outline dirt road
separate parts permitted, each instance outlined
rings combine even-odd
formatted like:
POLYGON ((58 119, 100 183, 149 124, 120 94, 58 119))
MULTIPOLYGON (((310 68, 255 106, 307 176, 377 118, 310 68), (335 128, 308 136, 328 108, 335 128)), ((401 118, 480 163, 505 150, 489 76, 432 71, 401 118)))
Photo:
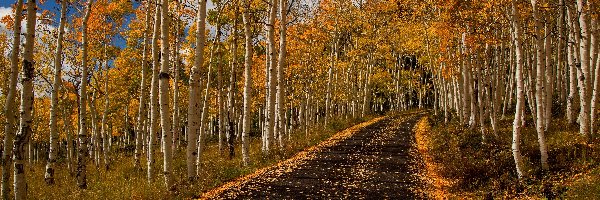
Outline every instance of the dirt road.
POLYGON ((421 184, 415 174, 410 167, 415 162, 410 153, 414 139, 412 129, 421 115, 417 114, 405 114, 378 119, 370 124, 353 131, 347 131, 346 135, 337 139, 331 139, 299 156, 246 178, 220 188, 213 192, 209 198, 214 199, 419 199, 423 196, 413 191, 421 184))

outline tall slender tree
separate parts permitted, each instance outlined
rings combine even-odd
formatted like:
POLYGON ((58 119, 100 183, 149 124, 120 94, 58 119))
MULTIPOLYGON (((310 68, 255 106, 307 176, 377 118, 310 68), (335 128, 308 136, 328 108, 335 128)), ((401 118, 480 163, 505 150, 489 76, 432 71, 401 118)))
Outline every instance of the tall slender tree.
POLYGON ((46 183, 50 185, 54 184, 54 166, 56 161, 58 150, 58 137, 57 122, 58 118, 57 114, 59 106, 58 103, 58 97, 61 85, 62 79, 61 73, 62 67, 63 41, 64 29, 66 21, 67 4, 67 0, 61 0, 61 11, 58 32, 57 44, 56 49, 54 61, 54 73, 52 90, 51 99, 50 122, 50 145, 48 162, 47 162, 45 174, 45 179, 46 183))
POLYGON ((199 7, 196 14, 196 43, 194 60, 194 64, 190 71, 189 99, 188 106, 188 115, 187 148, 186 153, 187 163, 187 175, 189 179, 195 179, 197 176, 197 170, 196 161, 198 153, 197 146, 198 135, 202 133, 200 129, 200 114, 201 109, 200 98, 201 90, 200 69, 203 65, 204 61, 205 31, 206 7, 206 0, 196 0, 199 7))
POLYGON ((88 77, 89 75, 87 63, 88 57, 88 38, 87 34, 88 23, 92 9, 93 0, 91 0, 87 3, 82 26, 82 66, 80 91, 79 98, 80 106, 79 110, 79 114, 78 153, 76 176, 77 178, 77 183, 80 189, 87 189, 86 169, 88 149, 87 146, 88 137, 87 128, 87 93, 88 77))
POLYGON ((143 47, 141 69, 142 73, 141 75, 140 92, 140 96, 138 112, 138 117, 136 130, 135 137, 135 159, 134 163, 134 167, 141 170, 141 160, 143 137, 142 139, 144 127, 147 123, 147 102, 148 94, 147 90, 148 82, 147 84, 148 70, 150 64, 147 59, 149 38, 150 22, 151 5, 151 1, 147 0, 144 5, 145 7, 145 26, 143 36, 143 47))
POLYGON ((1 186, 3 199, 9 199, 9 188, 10 168, 14 135, 16 123, 15 103, 17 88, 16 89, 19 70, 19 59, 21 31, 21 27, 23 4, 23 0, 17 0, 15 7, 15 15, 14 19, 12 48, 10 60, 11 64, 10 82, 8 88, 8 92, 6 95, 4 111, 5 115, 4 138, 3 142, 2 165, 2 181, 1 186))
POLYGON ((251 15, 250 4, 249 0, 244 0, 243 22, 244 24, 245 46, 245 51, 244 74, 245 78, 244 82, 243 115, 243 127, 241 139, 242 139, 242 154, 243 164, 247 166, 250 162, 249 155, 249 144, 248 142, 250 129, 251 115, 250 108, 252 96, 251 86, 252 82, 252 77, 251 73, 253 48, 252 45, 251 20, 251 15))
POLYGON ((284 79, 286 59, 286 37, 287 9, 287 0, 280 0, 280 33, 279 58, 277 72, 277 120, 278 132, 277 134, 278 138, 278 142, 281 148, 283 148, 283 130, 285 129, 286 121, 284 116, 285 102, 286 97, 284 92, 285 88, 285 81, 284 79))
POLYGON ((171 188, 173 184, 172 166, 172 158, 171 149, 172 135, 171 118, 169 98, 168 93, 169 95, 170 82, 169 64, 170 62, 169 57, 170 52, 169 47, 169 26, 170 22, 169 11, 169 0, 162 0, 161 4, 162 8, 161 37, 162 46, 161 51, 161 67, 159 77, 160 99, 159 97, 161 119, 163 151, 163 173, 165 180, 165 184, 167 188, 171 188))
POLYGON ((268 89, 269 97, 267 105, 266 114, 267 117, 265 149, 265 153, 269 152, 271 144, 273 141, 274 136, 275 114, 276 80, 277 76, 275 72, 277 64, 277 61, 275 55, 276 50, 275 43, 275 24, 279 0, 271 0, 269 9, 268 21, 266 25, 267 32, 268 52, 268 69, 269 73, 268 80, 268 89))
POLYGON ((523 168, 523 161, 520 150, 521 123, 524 106, 524 98, 523 69, 523 59, 521 37, 523 33, 519 24, 520 23, 519 16, 516 6, 516 0, 511 0, 511 11, 512 9, 511 22, 513 27, 513 31, 512 35, 515 50, 516 58, 516 65, 515 76, 517 88, 516 89, 517 97, 515 116, 513 124, 513 129, 512 148, 513 156, 515 163, 517 174, 520 179, 527 175, 526 174, 523 168))
POLYGON ((154 25, 152 40, 152 57, 153 61, 152 68, 152 78, 150 96, 151 118, 148 145, 148 158, 147 162, 148 172, 148 181, 152 182, 154 175, 153 166, 155 162, 154 157, 154 147, 157 140, 159 129, 158 130, 159 112, 159 75, 160 59, 158 41, 159 36, 160 32, 161 14, 161 10, 160 1, 156 0, 157 5, 155 10, 154 25))
POLYGON ((28 144, 32 134, 33 110, 34 97, 33 82, 35 75, 35 62, 33 58, 35 38, 36 12, 36 0, 28 0, 27 5, 26 30, 22 70, 21 87, 20 125, 19 130, 15 136, 13 151, 14 173, 14 189, 15 199, 26 199, 27 193, 27 186, 26 182, 24 161, 25 157, 25 153, 24 149, 26 144, 28 144))

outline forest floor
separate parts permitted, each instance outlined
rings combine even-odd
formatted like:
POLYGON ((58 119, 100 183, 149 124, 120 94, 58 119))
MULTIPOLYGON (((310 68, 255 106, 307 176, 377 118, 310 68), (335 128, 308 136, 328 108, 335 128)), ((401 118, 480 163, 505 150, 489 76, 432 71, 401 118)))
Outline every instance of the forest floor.
POLYGON ((512 137, 512 118, 507 116, 499 121, 496 137, 490 132, 487 140, 483 141, 480 129, 471 130, 455 121, 445 123, 442 116, 431 115, 421 119, 415 128, 417 145, 422 162, 421 180, 426 182, 425 192, 430 199, 451 199, 456 198, 465 199, 557 199, 600 199, 600 149, 597 145, 598 141, 588 144, 584 136, 580 135, 577 127, 567 124, 565 119, 560 117, 554 117, 551 122, 546 135, 548 149, 550 170, 542 171, 540 161, 540 155, 535 128, 531 116, 527 114, 526 123, 522 133, 521 150, 524 161, 526 176, 522 181, 517 179, 511 147, 512 137))
MULTIPOLYGON (((174 190, 168 191, 164 185, 164 178, 162 174, 162 155, 157 144, 155 152, 154 177, 153 182, 148 182, 147 173, 146 154, 142 154, 142 170, 134 168, 133 150, 133 142, 126 148, 115 146, 111 158, 110 168, 106 170, 102 165, 95 165, 90 161, 87 166, 88 189, 84 190, 78 190, 74 174, 69 172, 64 157, 59 157, 56 167, 55 185, 46 185, 44 179, 45 159, 35 160, 27 168, 26 172, 28 187, 28 199, 182 199, 197 198, 207 191, 236 179, 255 172, 266 167, 275 165, 280 161, 285 160, 308 148, 318 144, 339 132, 355 125, 375 118, 375 116, 367 116, 363 118, 341 118, 337 120, 333 120, 326 126, 319 125, 311 126, 306 134, 303 130, 298 130, 293 133, 284 148, 273 148, 268 156, 261 153, 261 139, 257 136, 251 137, 250 146, 250 162, 249 166, 243 166, 240 154, 240 144, 236 142, 235 148, 236 154, 233 158, 229 160, 227 153, 219 151, 216 136, 208 136, 203 154, 203 160, 199 179, 192 182, 187 181, 186 174, 185 143, 179 147, 173 157, 173 174, 176 182, 174 190)), ((12 176, 8 183, 13 183, 12 176)))
POLYGON ((419 160, 412 156, 414 139, 412 132, 413 127, 423 114, 415 112, 377 118, 342 131, 318 145, 301 152, 297 155, 274 166, 260 170, 253 174, 238 179, 204 194, 203 198, 212 199, 338 199, 350 196, 359 199, 420 199, 425 198, 424 194, 419 192, 422 184, 414 167, 419 160))

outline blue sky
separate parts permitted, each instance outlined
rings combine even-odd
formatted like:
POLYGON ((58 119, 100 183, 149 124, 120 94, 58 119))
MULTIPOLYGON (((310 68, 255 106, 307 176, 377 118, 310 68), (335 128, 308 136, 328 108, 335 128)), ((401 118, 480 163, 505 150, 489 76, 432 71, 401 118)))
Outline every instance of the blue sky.
MULTIPOLYGON (((38 6, 42 9, 37 11, 41 13, 41 10, 50 10, 51 12, 56 13, 56 18, 59 18, 60 5, 57 4, 56 0, 45 0, 44 4, 40 4, 38 0, 38 6)), ((0 18, 6 15, 12 14, 11 7, 17 0, 0 0, 0 18)), ((117 36, 113 38, 113 44, 121 48, 125 48, 125 40, 121 36, 117 36)), ((128 25, 128 24, 134 17, 134 15, 128 15, 125 20, 126 22, 122 25, 125 29, 128 25)), ((207 9, 211 9, 215 7, 214 6, 211 1, 208 1, 207 9)), ((0 31, 8 31, 4 25, 0 22, 0 31)), ((136 8, 139 6, 139 2, 134 1, 133 7, 136 8)), ((69 14, 77 11, 74 9, 70 8, 69 14)), ((27 0, 24 0, 25 4, 27 0)), ((58 19, 54 20, 58 22, 58 19)))
MULTIPOLYGON (((60 11, 60 7, 55 0, 46 0, 42 5, 38 0, 38 7, 39 5, 41 10, 37 10, 39 14, 42 10, 48 10, 52 12, 57 14, 55 16, 55 21, 58 22, 59 13, 60 11)), ((16 0, 4 0, 0 1, 0 17, 1 17, 8 14, 12 14, 11 7, 15 2, 16 4, 16 0)), ((114 38, 113 39, 113 44, 122 48, 126 47, 125 46, 125 42, 124 38, 118 36, 114 38)), ((126 17, 126 22, 124 26, 126 27, 129 22, 133 17, 133 15, 126 17)), ((70 14, 76 12, 76 10, 71 7, 70 6, 69 13, 70 14)), ((6 31, 4 25, 0 25, 0 31, 6 31)), ((139 3, 134 3, 134 7, 135 6, 139 5, 139 3)), ((24 3, 26 3, 26 0, 24 0, 24 3)))

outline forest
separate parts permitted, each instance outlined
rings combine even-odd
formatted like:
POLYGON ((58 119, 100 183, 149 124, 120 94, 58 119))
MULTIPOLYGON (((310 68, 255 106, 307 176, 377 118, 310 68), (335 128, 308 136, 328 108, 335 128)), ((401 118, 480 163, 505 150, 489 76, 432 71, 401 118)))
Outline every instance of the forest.
MULTIPOLYGON (((371 176, 360 173, 366 193, 375 192, 370 181, 383 182, 382 174, 410 169, 410 177, 393 177, 412 181, 406 185, 414 196, 395 196, 392 189, 381 198, 441 199, 452 198, 562 198, 595 199, 600 192, 600 150, 598 137, 600 106, 600 0, 210 0, 7 0, 0 3, 0 74, 1 137, 1 199, 180 199, 184 198, 233 199, 286 199, 358 197, 364 193, 294 193, 277 187, 305 190, 300 186, 272 186, 274 179, 285 179, 287 174, 317 165, 315 159, 333 159, 331 150, 346 145, 356 149, 339 151, 360 157, 366 148, 381 159, 391 147, 411 152, 390 155, 390 159, 404 156, 396 168, 360 168, 361 172, 373 170, 371 176), (366 138, 373 143, 348 143, 366 138)), ((380 166, 388 161, 375 159, 360 166, 380 166)), ((339 168, 339 159, 323 167, 339 168)))

